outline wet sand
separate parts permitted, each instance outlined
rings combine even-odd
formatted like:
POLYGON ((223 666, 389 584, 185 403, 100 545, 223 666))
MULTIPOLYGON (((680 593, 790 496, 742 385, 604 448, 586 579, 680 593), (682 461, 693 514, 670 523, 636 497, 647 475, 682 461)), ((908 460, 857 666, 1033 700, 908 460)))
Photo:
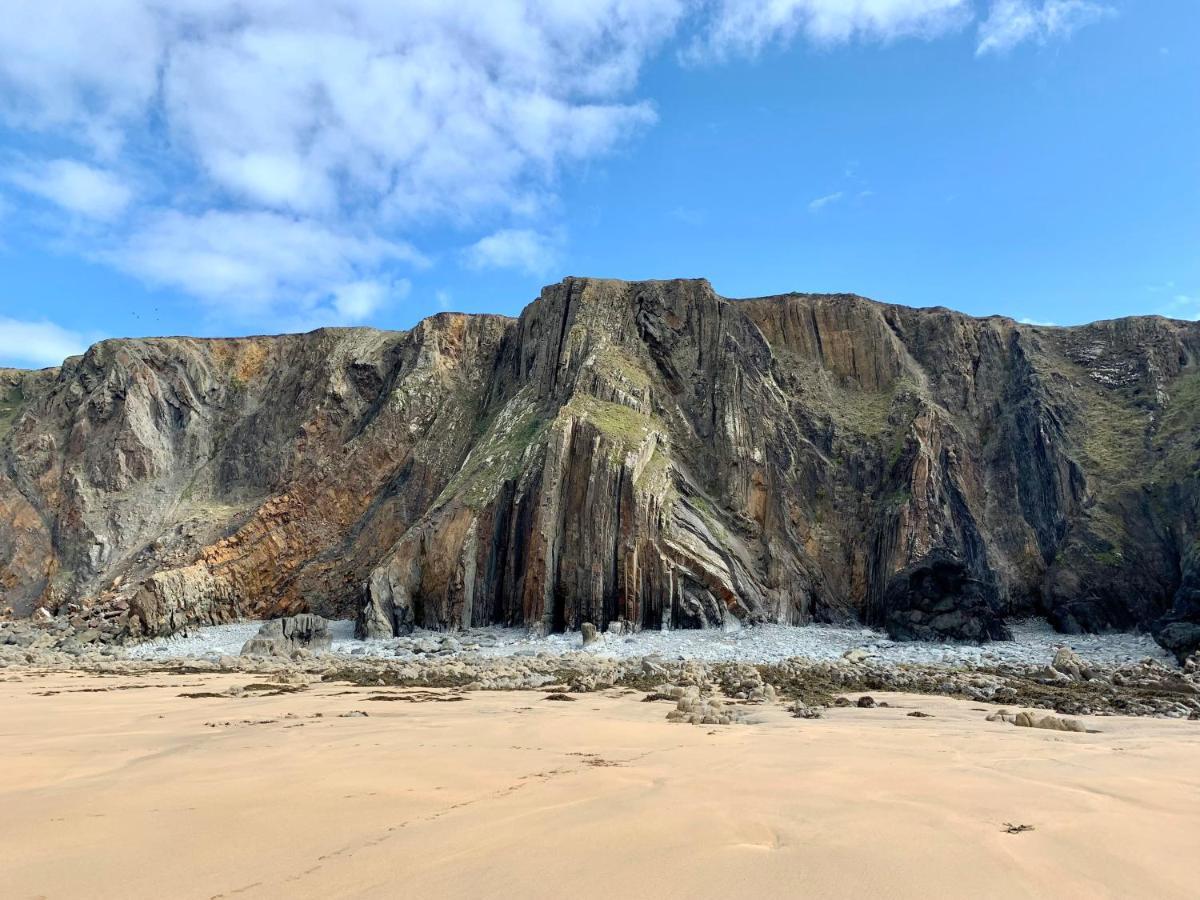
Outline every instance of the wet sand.
POLYGON ((707 728, 666 722, 669 703, 640 703, 641 694, 610 691, 552 703, 536 692, 461 694, 319 683, 298 694, 193 697, 265 680, 244 674, 117 676, 11 673, 0 678, 0 840, 5 898, 305 897, 711 897, 724 896, 1049 897, 1193 897, 1198 891, 1194 852, 1200 840, 1200 723, 1111 717, 1086 719, 1097 734, 1063 734, 985 722, 988 705, 933 697, 875 694, 893 709, 828 709, 820 720, 793 720, 782 706, 761 708, 761 724, 707 728), (1008 834, 1004 823, 1034 826, 1032 831, 1008 834))

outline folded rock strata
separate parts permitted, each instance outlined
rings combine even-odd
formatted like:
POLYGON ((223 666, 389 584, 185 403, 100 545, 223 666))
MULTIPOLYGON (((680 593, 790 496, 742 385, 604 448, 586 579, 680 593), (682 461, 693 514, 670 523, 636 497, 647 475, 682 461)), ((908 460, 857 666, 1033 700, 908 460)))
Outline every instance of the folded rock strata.
POLYGON ((303 335, 218 340, 170 339, 107 340, 53 370, 0 370, 0 603, 25 616, 38 607, 115 623, 130 636, 166 634, 191 624, 311 612, 330 617, 357 616, 360 635, 375 636, 494 623, 560 629, 722 626, 756 622, 865 621, 902 638, 1003 639, 1007 616, 1043 615, 1064 632, 1152 627, 1182 659, 1200 644, 1197 466, 1200 462, 1200 325, 1147 316, 1058 329, 878 303, 857 296, 793 294, 742 301, 721 299, 704 280, 636 282, 570 278, 548 288, 517 318, 440 314, 405 332, 331 328, 303 335))

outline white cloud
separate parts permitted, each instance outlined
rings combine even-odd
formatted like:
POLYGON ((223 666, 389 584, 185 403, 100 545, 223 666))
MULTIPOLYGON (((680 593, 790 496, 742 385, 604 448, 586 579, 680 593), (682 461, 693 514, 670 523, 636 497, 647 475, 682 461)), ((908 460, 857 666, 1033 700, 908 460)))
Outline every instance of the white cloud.
POLYGON ((600 0, 586 4, 472 0, 451 4, 433 0, 262 0, 251 5, 235 0, 115 0, 109 3, 9 0, 0 46, 0 78, 6 118, 30 128, 85 127, 84 134, 117 135, 138 126, 148 109, 164 114, 167 128, 221 185, 274 206, 312 203, 333 181, 376 192, 392 184, 403 193, 419 190, 425 203, 438 207, 437 185, 404 175, 471 175, 457 166, 471 150, 491 150, 470 195, 485 198, 517 188, 530 170, 603 150, 650 117, 646 105, 612 100, 633 87, 645 56, 672 33, 683 10, 682 0, 600 0))
POLYGON ((138 0, 108 0, 100 4, 85 0, 45 3, 34 0, 5 0, 4 9, 5 28, 0 29, 0 115, 16 127, 45 131, 60 130, 73 138, 80 137, 109 156, 119 148, 122 129, 120 123, 136 117, 151 103, 157 87, 156 67, 162 59, 164 36, 155 4, 138 0))
POLYGON ((810 211, 817 212, 829 205, 837 202, 843 199, 844 195, 844 191, 837 191, 826 195, 815 198, 809 202, 808 207, 810 211))
POLYGON ((49 321, 26 321, 0 316, 0 359, 18 364, 40 367, 59 365, 66 358, 83 352, 87 346, 87 340, 81 335, 63 328, 49 321))
POLYGON ((1179 293, 1173 296, 1170 302, 1163 309, 1162 314, 1169 317, 1193 320, 1200 319, 1200 295, 1192 295, 1179 293))
MULTIPOLYGON (((169 210, 145 220, 121 246, 98 254, 98 258, 152 284, 182 289, 212 303, 227 315, 264 315, 279 303, 305 309, 313 307, 351 282, 361 282, 388 262, 403 262, 417 267, 427 263, 422 255, 406 243, 339 231, 313 220, 296 218, 279 213, 210 211, 196 216, 169 210)), ((347 302, 347 308, 363 308, 362 295, 347 302)))
MULTIPOLYGON (((134 183, 157 186, 157 193, 140 199, 113 245, 81 247, 84 254, 216 303, 225 315, 241 312, 234 296, 244 293, 252 310, 274 303, 303 312, 310 291, 330 296, 347 281, 389 281, 409 253, 394 251, 420 229, 446 224, 474 232, 521 225, 524 217, 553 208, 560 172, 613 150, 657 118, 651 104, 631 95, 645 59, 675 32, 686 0, 597 0, 588 3, 524 0, 255 0, 113 0, 99 5, 91 0, 7 0, 0 37, 0 124, 75 146, 82 160, 70 175, 92 174, 91 184, 64 190, 53 180, 20 173, 21 184, 80 214, 111 219, 131 203, 104 171, 124 171, 134 183)), ((57 162, 30 165, 36 173, 57 162)))
POLYGON ((543 275, 552 269, 557 260, 561 241, 557 236, 546 235, 529 229, 504 229, 487 236, 468 248, 465 253, 465 260, 468 266, 475 269, 490 268, 512 268, 522 270, 533 275, 543 275))
POLYGON ((346 323, 356 323, 364 321, 394 300, 406 297, 411 288, 411 283, 405 279, 390 283, 367 280, 361 280, 342 285, 334 290, 332 305, 339 317, 346 323))
POLYGON ((1044 0, 1039 4, 1030 0, 994 0, 987 18, 980 26, 977 54, 1004 53, 1026 40, 1045 45, 1050 40, 1068 38, 1078 29, 1116 14, 1112 8, 1089 0, 1044 0))
POLYGON ((435 300, 440 310, 447 310, 450 308, 452 301, 452 296, 450 292, 444 289, 435 290, 435 300))
POLYGON ((52 202, 68 212, 99 220, 110 220, 118 217, 126 210, 133 198, 133 191, 115 174, 71 159, 56 159, 40 163, 31 163, 10 169, 3 175, 10 183, 27 192, 52 202))
POLYGON ((1028 317, 1024 317, 1018 320, 1022 324, 1046 327, 1058 327, 1058 323, 1050 321, 1038 321, 1028 317))
POLYGON ((722 59, 735 54, 755 55, 771 44, 787 44, 801 36, 818 43, 835 43, 858 39, 888 41, 904 37, 933 37, 963 26, 973 15, 970 0, 717 0, 711 23, 685 55, 690 60, 722 59))
MULTIPOLYGON (((415 235, 456 230, 452 243, 473 244, 459 259, 476 268, 502 266, 547 275, 561 255, 562 237, 553 227, 559 176, 625 144, 657 120, 653 104, 635 94, 642 66, 686 23, 693 57, 719 59, 801 39, 822 43, 935 36, 960 29, 982 8, 982 0, 405 0, 58 0, 6 0, 0 38, 0 124, 41 146, 69 147, 44 158, 18 161, 7 180, 64 208, 62 230, 83 254, 143 279, 197 296, 217 315, 305 321, 312 315, 365 319, 380 309, 369 285, 395 286, 426 258, 411 246, 415 235), (78 216, 107 223, 105 230, 72 228, 78 216), (534 232, 534 215, 553 221, 534 232)), ((1068 34, 1104 9, 1086 0, 996 0, 980 35, 980 53, 1068 34)))

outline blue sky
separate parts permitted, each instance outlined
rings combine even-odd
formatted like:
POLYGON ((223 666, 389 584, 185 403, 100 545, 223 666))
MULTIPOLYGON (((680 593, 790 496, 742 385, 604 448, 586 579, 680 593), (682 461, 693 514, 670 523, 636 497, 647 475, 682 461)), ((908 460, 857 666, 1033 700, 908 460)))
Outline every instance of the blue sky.
POLYGON ((0 41, 0 365, 47 366, 103 337, 167 334, 235 335, 354 323, 401 329, 443 308, 515 314, 546 284, 568 274, 633 278, 704 275, 727 297, 800 291, 850 291, 893 302, 1065 324, 1134 313, 1200 317, 1200 3, 1190 0, 596 0, 589 2, 314 0, 112 0, 104 4, 9 0, 0 41))

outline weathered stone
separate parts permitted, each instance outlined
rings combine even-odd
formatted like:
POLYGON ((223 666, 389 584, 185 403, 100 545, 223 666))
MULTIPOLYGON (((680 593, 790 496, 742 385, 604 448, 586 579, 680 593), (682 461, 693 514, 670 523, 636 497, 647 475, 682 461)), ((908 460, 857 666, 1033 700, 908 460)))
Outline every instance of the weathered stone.
POLYGON ((1167 649, 1174 653, 1181 662, 1200 648, 1200 623, 1192 622, 1174 622, 1161 628, 1156 635, 1157 640, 1167 649))
POLYGON ((321 651, 330 649, 332 641, 327 621, 321 617, 309 614, 303 614, 264 622, 257 635, 245 643, 241 652, 243 656, 292 656, 298 651, 321 651))
POLYGON ((1052 670, 1073 680, 1088 680, 1095 677, 1095 672, 1073 651, 1068 648, 1064 647, 1057 650, 1051 666, 1052 670))
POLYGON ((792 716, 796 718, 807 719, 815 719, 823 717, 820 708, 805 704, 802 702, 796 702, 790 709, 792 716))
POLYGON ((148 636, 170 634, 190 623, 218 624, 240 618, 240 608, 233 585, 225 578, 213 575, 206 565, 198 563, 187 567, 157 572, 146 580, 130 602, 135 634, 148 636))
POLYGON ((1031 712, 1023 711, 1014 714, 1005 709, 1001 709, 987 717, 987 721, 996 721, 1009 723, 1017 726, 1053 730, 1083 733, 1087 731, 1086 726, 1077 720, 1063 718, 1053 715, 1040 716, 1031 712))
POLYGON ((595 625, 589 622, 583 622, 580 627, 582 646, 589 646, 599 640, 599 635, 595 625))

